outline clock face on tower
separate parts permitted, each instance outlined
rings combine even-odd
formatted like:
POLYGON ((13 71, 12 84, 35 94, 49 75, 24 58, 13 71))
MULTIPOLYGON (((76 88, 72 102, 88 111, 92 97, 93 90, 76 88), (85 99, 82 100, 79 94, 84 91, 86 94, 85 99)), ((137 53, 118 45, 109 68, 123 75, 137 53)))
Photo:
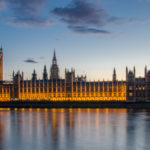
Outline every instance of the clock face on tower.
POLYGON ((2 59, 2 53, 0 53, 0 59, 2 59))

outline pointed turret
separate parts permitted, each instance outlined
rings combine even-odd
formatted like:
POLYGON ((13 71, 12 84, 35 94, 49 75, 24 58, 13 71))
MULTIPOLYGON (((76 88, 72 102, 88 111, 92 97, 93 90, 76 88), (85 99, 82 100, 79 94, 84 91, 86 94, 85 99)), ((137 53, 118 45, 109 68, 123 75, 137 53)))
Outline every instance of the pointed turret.
POLYGON ((145 66, 145 72, 144 73, 146 79, 147 71, 147 66, 145 66))
POLYGON ((56 59, 56 56, 55 47, 54 50, 54 57, 52 57, 56 59))
POLYGON ((116 80, 116 69, 114 67, 113 74, 113 82, 117 81, 116 80))
POLYGON ((44 73, 47 73, 47 69, 45 64, 44 67, 44 73))
POLYGON ((14 69, 13 72, 13 74, 12 75, 14 81, 15 74, 14 69))
POLYGON ((46 65, 44 67, 43 75, 43 79, 44 81, 48 80, 48 77, 46 65))
POLYGON ((20 71, 19 69, 15 77, 15 78, 18 83, 20 83, 21 77, 20 71))
POLYGON ((24 79, 24 72, 22 72, 22 82, 24 79))
POLYGON ((35 69, 33 71, 32 77, 32 81, 36 81, 37 79, 37 75, 35 69))
POLYGON ((54 50, 53 59, 52 64, 57 64, 56 53, 54 48, 54 50))
POLYGON ((126 82, 128 79, 128 67, 126 65, 126 82))
POLYGON ((134 78, 136 76, 136 72, 135 65, 133 69, 134 74, 134 78))

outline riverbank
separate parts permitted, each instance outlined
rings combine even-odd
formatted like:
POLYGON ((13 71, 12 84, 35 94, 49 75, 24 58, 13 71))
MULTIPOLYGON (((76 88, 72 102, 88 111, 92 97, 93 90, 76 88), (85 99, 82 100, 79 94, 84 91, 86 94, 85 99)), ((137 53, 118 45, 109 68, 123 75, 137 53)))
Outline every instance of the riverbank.
POLYGON ((140 108, 150 109, 150 102, 132 102, 118 101, 120 102, 112 101, 83 101, 85 102, 77 101, 65 101, 61 102, 41 101, 1 101, 0 104, 0 108, 133 108, 142 109, 140 108))

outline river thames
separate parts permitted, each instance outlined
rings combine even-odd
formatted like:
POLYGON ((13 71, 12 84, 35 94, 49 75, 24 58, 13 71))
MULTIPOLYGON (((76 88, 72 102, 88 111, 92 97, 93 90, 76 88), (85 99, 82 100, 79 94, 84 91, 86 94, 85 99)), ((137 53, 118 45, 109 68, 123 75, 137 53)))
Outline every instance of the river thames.
POLYGON ((125 109, 12 109, 0 109, 0 150, 65 150, 150 150, 150 111, 142 109, 143 110, 125 109))

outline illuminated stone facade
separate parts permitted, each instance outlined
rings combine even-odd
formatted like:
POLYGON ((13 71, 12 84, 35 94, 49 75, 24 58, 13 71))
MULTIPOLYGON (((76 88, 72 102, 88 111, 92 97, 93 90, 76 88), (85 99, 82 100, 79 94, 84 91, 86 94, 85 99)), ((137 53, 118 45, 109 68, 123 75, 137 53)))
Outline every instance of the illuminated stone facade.
POLYGON ((12 92, 13 88, 12 83, 9 82, 9 83, 2 81, 0 83, 0 101, 7 101, 11 100, 12 96, 12 92))
POLYGON ((1 81, 0 86, 0 100, 40 100, 63 101, 146 101, 150 100, 150 71, 147 71, 147 67, 145 67, 145 78, 135 78, 135 68, 131 71, 126 68, 126 81, 118 81, 117 79, 116 70, 114 69, 112 77, 112 81, 87 81, 86 76, 76 77, 74 68, 70 70, 65 69, 65 78, 61 79, 59 75, 59 69, 57 63, 56 55, 54 51, 54 56, 52 62, 50 70, 50 78, 48 78, 47 68, 44 65, 43 75, 43 79, 37 81, 37 75, 34 69, 31 80, 24 80, 24 74, 19 71, 15 74, 13 72, 13 81, 8 83, 1 81))
POLYGON ((127 67, 126 70, 126 79, 127 91, 126 89, 127 93, 127 97, 126 95, 128 101, 150 101, 150 71, 147 71, 147 67, 145 67, 144 77, 142 77, 136 78, 136 71, 134 66, 133 71, 129 70, 129 72, 127 67))
POLYGON ((17 99, 28 100, 50 100, 54 101, 71 100, 85 100, 83 101, 90 100, 97 100, 95 101, 102 100, 126 100, 126 82, 122 81, 110 82, 109 81, 97 82, 78 81, 73 80, 68 82, 66 79, 50 80, 45 80, 27 81, 21 80, 21 76, 19 76, 19 78, 15 84, 14 85, 15 97, 13 97, 17 99))

